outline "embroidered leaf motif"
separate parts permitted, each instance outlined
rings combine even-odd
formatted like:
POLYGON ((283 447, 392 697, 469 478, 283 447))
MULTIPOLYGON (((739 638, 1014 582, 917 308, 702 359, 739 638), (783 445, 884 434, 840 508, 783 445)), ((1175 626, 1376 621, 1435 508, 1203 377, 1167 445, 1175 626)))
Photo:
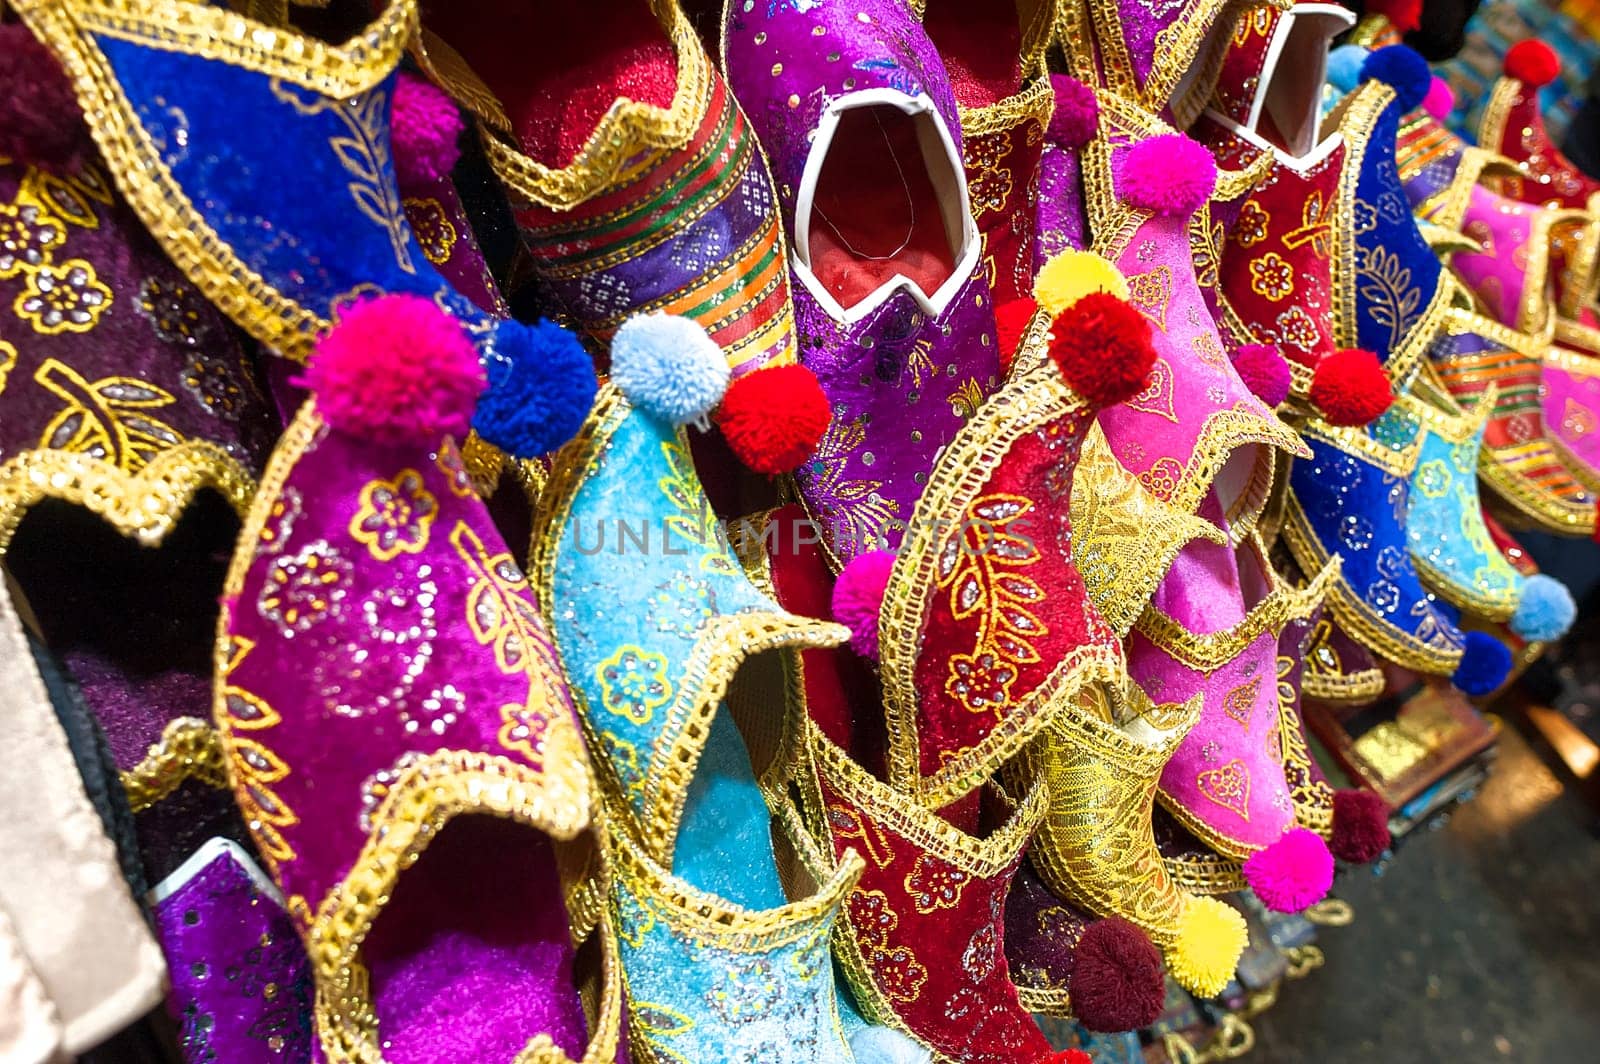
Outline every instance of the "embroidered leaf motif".
POLYGON ((497 665, 503 673, 512 674, 525 671, 534 665, 529 656, 537 656, 544 645, 539 618, 534 604, 526 597, 527 582, 507 551, 491 556, 477 534, 463 522, 458 521, 450 537, 450 542, 473 576, 474 581, 467 598, 467 622, 479 644, 492 646, 497 665))
POLYGON ((1398 255, 1386 253, 1380 246, 1364 251, 1357 274, 1364 282, 1358 284, 1358 292, 1367 302, 1367 315, 1377 324, 1388 327, 1390 334, 1387 349, 1392 350, 1400 344, 1406 329, 1421 303, 1421 289, 1413 286, 1410 269, 1403 266, 1398 255))
POLYGON ((292 860, 297 856, 281 831, 299 823, 299 818, 279 797, 273 786, 292 774, 290 768, 259 738, 241 738, 236 731, 265 732, 281 722, 280 714, 259 696, 233 683, 231 675, 254 647, 253 641, 229 636, 225 661, 219 672, 222 698, 217 717, 218 729, 223 733, 237 800, 261 854, 273 872, 280 862, 292 860))
POLYGON ((168 405, 176 400, 172 394, 135 378, 111 377, 90 383, 65 364, 50 357, 35 371, 35 380, 66 404, 45 427, 40 446, 91 456, 112 463, 125 472, 136 473, 155 455, 184 441, 175 429, 143 412, 168 405))
POLYGON ((668 474, 658 480, 658 486, 678 513, 666 515, 662 523, 666 529, 682 537, 701 551, 699 566, 704 571, 723 576, 737 576, 741 570, 699 485, 686 448, 676 439, 662 441, 661 449, 669 470, 668 474))

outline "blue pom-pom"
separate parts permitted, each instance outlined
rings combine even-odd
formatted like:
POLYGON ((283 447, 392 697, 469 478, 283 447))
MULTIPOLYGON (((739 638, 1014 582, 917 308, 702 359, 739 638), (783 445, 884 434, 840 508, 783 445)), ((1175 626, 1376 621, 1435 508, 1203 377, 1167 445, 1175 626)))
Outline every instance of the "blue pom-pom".
POLYGON ((1564 584, 1547 575, 1537 574, 1526 578, 1518 607, 1510 622, 1511 630, 1523 639, 1540 642, 1558 639, 1568 631, 1575 617, 1576 605, 1571 594, 1564 584))
POLYGON ((1503 643, 1488 634, 1474 631, 1465 634, 1465 649, 1461 662, 1452 677, 1452 682, 1462 691, 1471 696, 1485 695, 1497 689, 1506 679, 1512 666, 1511 650, 1503 643))
POLYGON ((1359 85, 1362 77, 1362 67, 1369 54, 1369 50, 1358 45, 1344 45, 1330 51, 1327 63, 1327 82, 1341 93, 1349 93, 1359 85))
POLYGON ((483 358, 489 386, 479 401, 472 426, 483 439, 516 458, 532 458, 552 452, 576 435, 593 405, 597 384, 591 360, 574 333, 544 319, 531 326, 513 321, 498 321, 483 358))
POLYGON ((1394 89, 1401 112, 1409 112, 1421 105, 1432 85, 1432 73, 1425 59, 1414 50, 1404 45, 1390 45, 1373 51, 1367 57, 1361 68, 1361 78, 1365 80, 1374 79, 1385 83, 1394 89))
POLYGON ((873 1026, 857 1030, 850 1037, 850 1050, 856 1064, 929 1064, 932 1054, 909 1037, 897 1031, 884 1027, 873 1026))
POLYGON ((611 379, 635 407, 676 425, 702 419, 720 402, 730 379, 730 370, 720 348, 700 325, 685 317, 658 313, 629 319, 616 331, 611 348, 611 379))

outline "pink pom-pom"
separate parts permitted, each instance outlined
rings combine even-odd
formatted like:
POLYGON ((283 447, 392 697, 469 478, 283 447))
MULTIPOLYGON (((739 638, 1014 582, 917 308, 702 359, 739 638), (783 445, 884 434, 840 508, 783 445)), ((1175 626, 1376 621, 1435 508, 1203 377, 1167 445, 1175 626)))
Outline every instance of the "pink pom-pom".
POLYGON ((1232 357, 1233 366, 1246 386, 1269 407, 1279 406, 1289 395, 1292 379, 1289 365, 1275 347, 1259 344, 1247 344, 1240 347, 1232 357))
POLYGON ((459 138, 464 126, 461 113, 446 93, 418 77, 402 72, 396 86, 392 115, 392 146, 397 178, 402 186, 414 187, 433 183, 448 175, 459 158, 459 138))
POLYGON ((843 567, 837 579, 832 596, 832 609, 835 620, 851 630, 851 646, 861 657, 876 660, 878 653, 878 623, 879 613, 895 558, 894 552, 878 550, 859 555, 843 567))
POLYGON ((302 376, 293 382, 311 389, 323 418, 335 429, 385 444, 438 440, 443 434, 463 438, 469 430, 475 405, 487 382, 476 348, 460 324, 429 299, 412 295, 389 295, 357 303, 342 313, 329 333, 319 341, 302 376))
POLYGON ((1217 172, 1213 157, 1204 146, 1184 134, 1174 133, 1152 137, 1136 144, 1122 157, 1118 166, 1115 185, 1124 200, 1134 207, 1166 215, 1183 215, 1197 210, 1211 195, 1215 188, 1217 172))
POLYGON ((1377 859, 1392 843, 1388 823, 1388 807, 1382 798, 1370 790, 1340 789, 1334 792, 1332 836, 1329 848, 1339 860, 1354 864, 1367 864, 1377 859))
POLYGON ((1242 869, 1245 880, 1266 907, 1277 912, 1299 912, 1325 897, 1332 884, 1335 868, 1332 854, 1320 836, 1305 828, 1293 828, 1269 846, 1246 859, 1242 869))
POLYGON ((1434 76, 1429 89, 1423 100, 1422 106, 1430 116, 1440 123, 1445 122, 1455 107, 1455 95, 1449 84, 1442 77, 1434 76))
POLYGON ((1098 121, 1098 101, 1093 90, 1082 82, 1063 74, 1051 74, 1050 78, 1054 96, 1054 109, 1048 127, 1048 135, 1051 142, 1062 148, 1073 150, 1083 147, 1096 136, 1098 121))

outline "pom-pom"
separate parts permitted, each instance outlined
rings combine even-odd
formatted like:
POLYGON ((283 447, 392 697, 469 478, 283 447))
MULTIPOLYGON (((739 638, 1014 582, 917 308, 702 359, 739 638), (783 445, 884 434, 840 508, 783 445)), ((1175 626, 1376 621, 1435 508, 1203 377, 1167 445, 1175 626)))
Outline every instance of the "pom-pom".
POLYGON ((1107 293, 1097 292, 1085 295, 1054 318, 1049 353, 1072 389, 1095 407, 1119 403, 1137 394, 1145 386, 1156 357, 1149 320, 1130 304, 1107 293))
POLYGON ((387 445, 438 439, 445 434, 464 438, 472 420, 474 405, 485 385, 485 375, 475 347, 460 324, 428 299, 412 295, 388 295, 359 302, 340 313, 332 329, 317 344, 302 375, 294 381, 312 391, 322 416, 334 429, 387 445))
POLYGON ((391 121, 392 152, 398 180, 402 186, 411 187, 433 183, 450 174, 459 157, 459 138, 463 128, 461 114, 449 96, 423 79, 407 73, 401 73, 395 91, 391 121))
POLYGON ((1361 74, 1362 80, 1378 80, 1390 86, 1395 92, 1398 105, 1401 113, 1408 113, 1420 105, 1431 87, 1433 75, 1425 59, 1414 50, 1404 45, 1390 45, 1370 52, 1363 64, 1361 74))
POLYGON ((1003 372, 1008 371, 1022 338, 1038 309, 1037 301, 1028 297, 1022 297, 1007 302, 997 307, 995 312, 1001 368, 1003 372))
POLYGON ((1275 407, 1284 402, 1290 392, 1292 377, 1288 363, 1274 346, 1257 344, 1247 344, 1240 347, 1232 356, 1233 367, 1245 385, 1269 407, 1275 407))
POLYGON ((1365 425, 1385 412, 1393 401, 1391 384, 1377 356, 1369 351, 1354 348, 1337 350, 1323 357, 1315 367, 1309 397, 1329 424, 1339 426, 1354 426, 1365 425))
POLYGON ((1151 137, 1136 144, 1122 156, 1117 166, 1116 187, 1122 198, 1134 207, 1166 215, 1186 215, 1198 209, 1211 195, 1215 188, 1217 174, 1215 162, 1209 151, 1198 142, 1180 132, 1151 137))
POLYGON ((1362 69, 1370 50, 1358 45, 1343 45, 1330 50, 1327 68, 1327 82, 1341 93, 1350 93, 1361 83, 1362 69))
POLYGON ((1180 920, 1174 942, 1166 954, 1171 974, 1182 987, 1203 998, 1214 997, 1222 991, 1233 976, 1236 966, 1248 939, 1246 925, 1240 913, 1219 900, 1209 897, 1189 898, 1180 920))
POLYGON ((1093 90, 1082 82, 1063 74, 1051 74, 1050 78, 1054 96, 1054 109, 1048 127, 1048 136, 1052 143, 1064 149, 1073 150, 1081 148, 1095 137, 1098 123, 1098 100, 1093 90))
POLYGON ((1093 1057, 1086 1051, 1077 1047, 1065 1050, 1055 1051, 1042 1058, 1040 1064, 1094 1064, 1093 1057))
POLYGON ((1074 1014, 1087 1030, 1107 1033, 1133 1030, 1153 1024, 1164 1004, 1165 982, 1160 952, 1136 926, 1119 916, 1093 921, 1085 927, 1075 950, 1068 994, 1074 1014))
POLYGON ((1524 581, 1518 606, 1510 621, 1510 629, 1524 640, 1542 642, 1557 639, 1564 635, 1572 625, 1576 612, 1576 606, 1570 591, 1561 582, 1543 574, 1534 574, 1524 581))
POLYGON ((1397 29, 1404 34, 1420 28, 1423 8, 1423 0, 1366 0, 1365 9, 1369 14, 1383 15, 1397 29))
POLYGON ((1428 92, 1422 102, 1423 109, 1435 120, 1442 123, 1447 121, 1455 106, 1455 95, 1448 82, 1434 75, 1428 92))
POLYGON ((0 110, 0 155, 22 162, 68 162, 87 141, 87 128, 83 122, 71 83, 52 53, 21 23, 0 25, 0 90, 8 100, 0 110))
POLYGON ((1041 267, 1034 284, 1034 295, 1038 305, 1053 317, 1090 292, 1103 292, 1125 301, 1129 296, 1128 281, 1114 264, 1102 256, 1089 251, 1069 250, 1053 256, 1041 267))
POLYGON ((820 384, 808 368, 793 364, 761 368, 735 379, 725 394, 716 419, 730 447, 747 466, 760 473, 777 474, 793 470, 808 458, 826 431, 831 419, 829 404, 820 384))
POLYGON ((1349 864, 1366 864, 1376 860, 1392 843, 1388 825, 1388 807, 1382 798, 1372 791, 1356 789, 1342 789, 1334 791, 1332 835, 1328 846, 1335 857, 1349 864))
POLYGON ((931 1053, 908 1036, 892 1029, 879 1026, 868 1026, 857 1029, 850 1037, 850 1049, 854 1064, 931 1064, 931 1053))
POLYGON ((1452 676, 1453 684, 1467 695, 1476 697, 1489 694, 1505 682, 1513 663, 1511 651, 1504 643, 1483 632, 1472 631, 1465 634, 1465 645, 1462 659, 1452 676))
POLYGON ((1248 857, 1242 867, 1244 879, 1268 909, 1289 913, 1300 912, 1324 898, 1331 887, 1335 870, 1333 857, 1322 838, 1310 830, 1297 827, 1291 829, 1270 845, 1248 857))
POLYGON ((575 334, 543 319, 532 326, 508 320, 497 323, 485 357, 489 385, 478 406, 473 425, 482 438, 513 457, 527 459, 553 452, 577 433, 593 405, 597 386, 591 360, 575 334))
POLYGON ((1521 81, 1532 88, 1540 88, 1556 80, 1561 71, 1561 61, 1556 52, 1546 43, 1530 37, 1517 43, 1506 52, 1503 69, 1507 76, 1521 81))
POLYGON ((685 317, 658 313, 631 318, 616 331, 611 348, 611 379, 633 405, 677 426, 702 419, 720 402, 728 386, 730 370, 720 348, 699 324, 685 317))
POLYGON ((874 660, 878 657, 878 629, 879 613, 895 559, 894 553, 886 550, 877 550, 858 555, 842 568, 832 592, 832 612, 835 620, 851 630, 851 647, 862 657, 874 660))

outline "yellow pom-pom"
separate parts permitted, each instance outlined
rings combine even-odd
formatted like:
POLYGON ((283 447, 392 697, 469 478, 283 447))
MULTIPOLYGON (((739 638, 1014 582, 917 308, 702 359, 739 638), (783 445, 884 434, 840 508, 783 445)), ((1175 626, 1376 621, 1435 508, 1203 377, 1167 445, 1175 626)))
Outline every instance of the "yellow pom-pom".
POLYGON ((1105 292, 1125 301, 1129 296, 1129 287, 1126 279, 1113 263, 1101 256, 1090 252, 1072 250, 1055 255, 1044 264, 1036 279, 1034 289, 1035 299, 1053 318, 1085 295, 1095 292, 1105 292))
POLYGON ((1248 938, 1245 922, 1236 910, 1213 898, 1191 898, 1179 923, 1176 939, 1167 952, 1169 970, 1181 986, 1202 998, 1214 997, 1222 991, 1232 977, 1248 938))

